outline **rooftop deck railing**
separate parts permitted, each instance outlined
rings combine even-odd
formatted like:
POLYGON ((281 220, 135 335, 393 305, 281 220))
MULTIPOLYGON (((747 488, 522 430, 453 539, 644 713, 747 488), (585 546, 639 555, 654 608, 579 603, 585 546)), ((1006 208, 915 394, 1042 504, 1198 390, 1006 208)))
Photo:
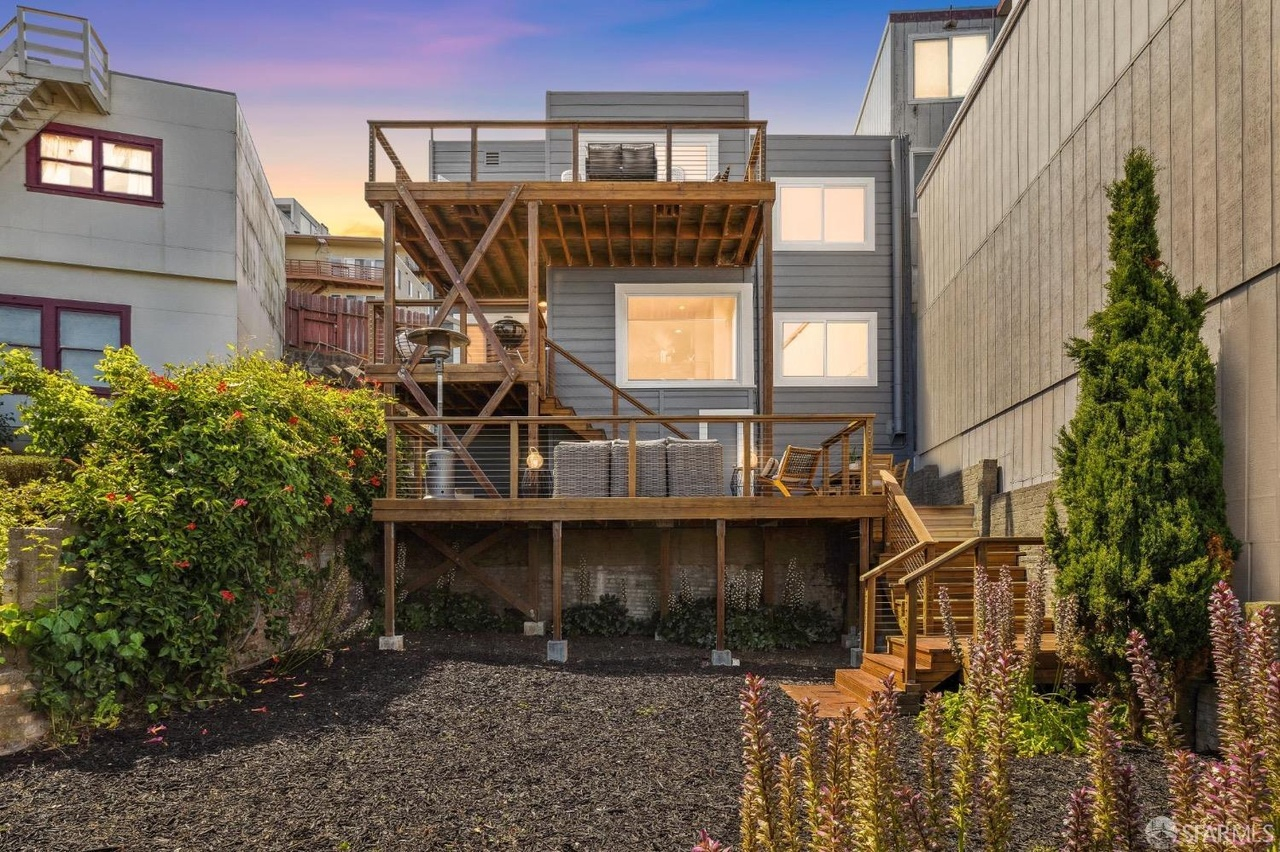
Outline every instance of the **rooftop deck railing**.
POLYGON ((108 111, 110 103, 110 77, 108 51, 89 21, 85 18, 19 6, 15 17, 0 29, 0 68, 16 56, 18 60, 17 72, 29 77, 82 86, 102 112, 108 111))
POLYGON ((817 448, 822 453, 812 481, 815 497, 869 494, 874 415, 823 414, 803 415, 669 415, 623 416, 582 414, 571 417, 457 417, 387 416, 393 449, 388 465, 388 496, 403 499, 430 497, 437 499, 554 499, 558 497, 773 497, 788 499, 761 478, 759 471, 768 457, 780 457, 787 445, 817 448), (607 440, 616 425, 623 438, 607 440), (451 450, 453 458, 436 455, 439 450, 451 450))
MULTIPOLYGON (((565 180, 578 181, 586 180, 581 154, 583 134, 607 134, 611 141, 632 132, 641 141, 655 140, 663 154, 657 180, 664 181, 678 180, 679 166, 673 164, 673 151, 682 140, 682 133, 718 133, 722 141, 718 149, 717 171, 729 167, 724 179, 738 181, 762 181, 766 179, 766 122, 753 120, 597 120, 549 119, 545 120, 501 120, 479 121, 455 120, 424 121, 406 120, 369 120, 368 156, 369 160, 368 181, 378 182, 379 153, 390 163, 396 182, 414 182, 404 159, 388 139, 388 132, 427 134, 425 149, 430 153, 437 132, 463 133, 467 136, 469 176, 471 182, 481 181, 481 131, 497 132, 505 136, 515 131, 531 131, 542 134, 547 144, 547 165, 551 169, 553 145, 568 145, 565 180), (725 134, 745 134, 741 156, 730 156, 724 143, 725 134)), ((436 173, 429 162, 426 170, 416 176, 418 181, 431 181, 436 173)), ((411 150, 418 151, 424 147, 420 139, 414 142, 411 150)), ((703 179, 712 180, 713 176, 709 174, 703 179)))

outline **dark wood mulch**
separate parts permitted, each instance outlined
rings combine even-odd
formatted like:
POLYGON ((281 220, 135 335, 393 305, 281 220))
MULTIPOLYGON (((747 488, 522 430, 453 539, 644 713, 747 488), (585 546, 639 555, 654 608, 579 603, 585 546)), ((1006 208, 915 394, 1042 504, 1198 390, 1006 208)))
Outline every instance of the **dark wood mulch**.
MULTIPOLYGON (((802 652, 744 655, 743 669, 712 669, 706 652, 642 640, 572 640, 569 665, 543 664, 544 640, 514 636, 410 636, 404 654, 379 653, 374 642, 362 641, 272 683, 267 668, 246 674, 247 698, 164 720, 162 732, 134 723, 98 736, 88 745, 0 758, 0 850, 471 850, 688 850, 700 826, 729 841, 736 839, 740 772, 738 691, 746 669, 779 681, 825 681, 846 656, 838 646, 802 652)), ((1019 762, 1016 788, 1024 793, 1017 812, 1017 848, 1041 842, 1055 846, 1068 791, 1081 782, 1080 760, 1046 758, 1019 762)), ((1150 755, 1137 753, 1146 797, 1159 801, 1158 771, 1150 755)), ((792 726, 795 708, 779 690, 769 698, 782 733, 792 726)))

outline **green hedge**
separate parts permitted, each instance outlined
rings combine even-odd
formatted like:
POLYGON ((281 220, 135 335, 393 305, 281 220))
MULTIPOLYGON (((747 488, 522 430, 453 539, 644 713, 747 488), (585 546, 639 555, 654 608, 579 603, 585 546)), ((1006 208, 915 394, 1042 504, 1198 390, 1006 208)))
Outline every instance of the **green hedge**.
POLYGON ((0 452, 0 481, 11 488, 16 488, 27 483, 52 477, 56 469, 56 460, 45 456, 30 454, 16 454, 0 452))

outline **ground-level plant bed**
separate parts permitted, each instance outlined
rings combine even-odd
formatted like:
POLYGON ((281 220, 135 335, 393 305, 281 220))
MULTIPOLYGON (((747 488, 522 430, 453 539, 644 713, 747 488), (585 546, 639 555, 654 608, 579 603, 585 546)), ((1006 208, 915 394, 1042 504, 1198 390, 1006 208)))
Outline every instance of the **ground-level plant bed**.
MULTIPOLYGON (((827 681, 846 653, 837 643, 799 651, 741 653, 742 669, 712 669, 705 651, 632 637, 573 639, 567 665, 541 664, 543 638, 496 634, 410 634, 403 654, 376 651, 376 641, 362 640, 335 652, 331 667, 318 660, 285 676, 261 668, 244 676, 245 699, 101 733, 87 746, 0 758, 0 850, 91 849, 113 845, 125 849, 385 850, 670 850, 690 848, 699 827, 736 844, 741 763, 739 694, 743 671, 759 672, 774 682, 827 681)), ((1029 793, 1015 804, 1015 848, 1056 843, 1065 799, 1085 776, 1082 759, 1050 757, 1014 761, 1016 788, 1029 793)), ((1162 800, 1157 756, 1137 750, 1142 793, 1157 811, 1162 800)), ((784 749, 795 719, 795 706, 779 690, 766 694, 784 749)), ((912 773, 918 744, 912 721, 903 719, 901 764, 912 773)))

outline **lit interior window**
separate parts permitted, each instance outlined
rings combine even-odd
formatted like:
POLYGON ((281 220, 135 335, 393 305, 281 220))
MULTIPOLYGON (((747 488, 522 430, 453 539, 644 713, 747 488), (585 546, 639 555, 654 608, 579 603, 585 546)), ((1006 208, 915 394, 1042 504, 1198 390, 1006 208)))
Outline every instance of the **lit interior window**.
POLYGON ((631 295, 626 298, 627 346, 627 378, 633 381, 736 381, 736 332, 738 298, 734 296, 663 296, 631 295))

